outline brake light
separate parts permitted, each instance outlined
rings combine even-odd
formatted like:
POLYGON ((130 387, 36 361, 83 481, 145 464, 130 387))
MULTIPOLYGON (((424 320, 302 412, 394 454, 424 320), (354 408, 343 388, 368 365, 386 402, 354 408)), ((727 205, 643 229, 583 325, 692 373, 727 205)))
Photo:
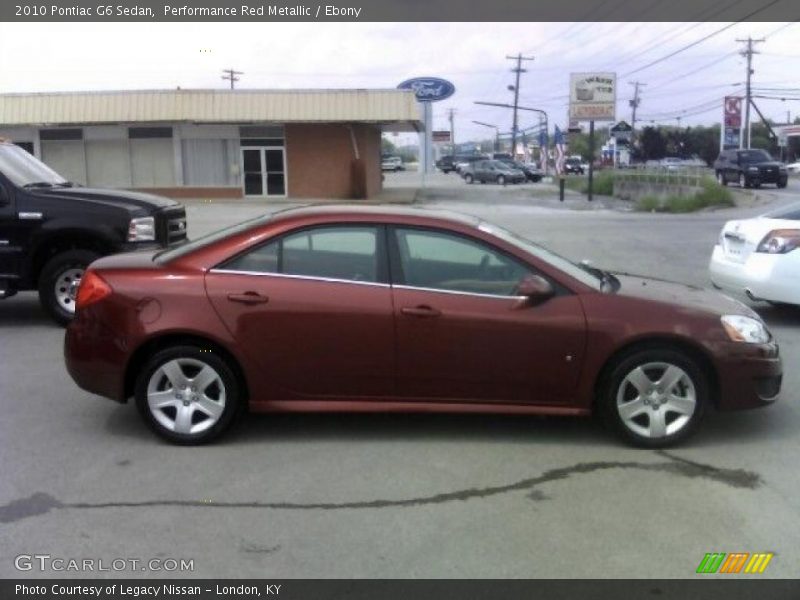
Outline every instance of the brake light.
POLYGON ((770 231, 762 240, 757 247, 757 252, 773 254, 784 254, 789 252, 800 246, 800 229, 779 229, 770 231))
POLYGON ((103 299, 112 293, 112 288, 97 274, 93 270, 89 270, 84 273, 79 286, 76 299, 76 309, 84 308, 103 299))

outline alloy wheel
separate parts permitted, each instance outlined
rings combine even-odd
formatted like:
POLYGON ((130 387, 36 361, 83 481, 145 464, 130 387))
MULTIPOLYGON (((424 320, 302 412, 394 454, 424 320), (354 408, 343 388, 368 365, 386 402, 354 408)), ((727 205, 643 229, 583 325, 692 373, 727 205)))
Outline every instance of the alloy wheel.
POLYGON ((147 405, 154 419, 167 430, 179 434, 190 435, 203 433, 215 425, 223 415, 226 403, 226 389, 221 375, 211 366, 203 361, 191 358, 178 358, 167 361, 157 368, 150 376, 147 387, 147 405))
POLYGON ((622 379, 616 394, 616 408, 623 425, 632 432, 646 438, 654 440, 677 434, 689 424, 697 408, 697 391, 691 377, 682 367, 666 362, 649 362, 635 367, 622 379))

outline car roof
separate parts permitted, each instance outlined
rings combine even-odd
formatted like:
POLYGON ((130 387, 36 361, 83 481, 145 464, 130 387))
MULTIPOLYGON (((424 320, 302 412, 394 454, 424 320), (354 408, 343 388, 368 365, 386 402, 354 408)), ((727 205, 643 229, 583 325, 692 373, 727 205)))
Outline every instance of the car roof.
POLYGON ((440 209, 406 206, 395 206, 364 203, 366 204, 313 204, 285 209, 274 213, 271 221, 284 220, 290 220, 308 217, 333 217, 345 219, 352 217, 374 216, 383 220, 389 220, 393 217, 401 218, 418 217, 452 222, 464 225, 476 227, 481 223, 481 219, 472 215, 440 209))

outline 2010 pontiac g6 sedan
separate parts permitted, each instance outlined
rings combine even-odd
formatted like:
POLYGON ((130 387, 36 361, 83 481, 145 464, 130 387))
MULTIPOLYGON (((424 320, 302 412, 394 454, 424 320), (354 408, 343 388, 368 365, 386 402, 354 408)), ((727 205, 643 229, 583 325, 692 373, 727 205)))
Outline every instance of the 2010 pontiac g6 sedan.
POLYGON ((692 433, 707 408, 738 409, 770 404, 779 394, 782 371, 777 345, 759 316, 742 304, 710 290, 578 265, 506 230, 473 217, 423 209, 343 206, 298 208, 250 221, 166 251, 129 253, 99 259, 86 271, 77 294, 77 315, 65 334, 67 371, 83 389, 123 402, 133 397, 145 421, 161 436, 178 443, 203 443, 222 433, 240 411, 420 411, 584 415, 597 411, 629 442, 651 448, 672 444, 692 433))

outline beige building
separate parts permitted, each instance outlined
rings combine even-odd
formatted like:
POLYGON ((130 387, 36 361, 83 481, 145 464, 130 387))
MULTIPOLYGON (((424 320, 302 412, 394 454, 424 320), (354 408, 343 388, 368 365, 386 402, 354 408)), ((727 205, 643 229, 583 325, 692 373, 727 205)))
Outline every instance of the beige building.
POLYGON ((178 90, 156 91, 82 92, 0 95, 0 137, 6 137, 30 151, 69 180, 89 186, 145 190, 176 197, 283 198, 370 198, 381 190, 381 133, 385 131, 418 131, 422 128, 419 105, 410 90, 178 90))

